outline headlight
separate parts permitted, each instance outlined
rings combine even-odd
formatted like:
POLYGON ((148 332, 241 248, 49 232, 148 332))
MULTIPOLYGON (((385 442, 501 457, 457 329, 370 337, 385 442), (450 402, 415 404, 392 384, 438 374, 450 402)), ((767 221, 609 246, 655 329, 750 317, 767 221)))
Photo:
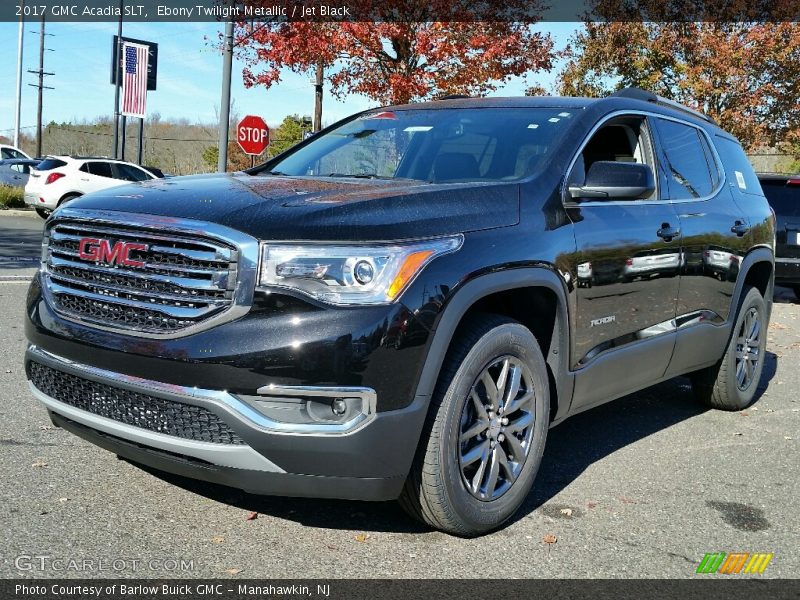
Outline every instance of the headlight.
POLYGON ((455 237, 381 245, 349 245, 281 244, 263 243, 261 247, 261 267, 259 281, 260 287, 293 289, 323 302, 338 305, 370 305, 390 303, 397 299, 419 272, 436 257, 455 251, 462 245, 463 235, 455 237))

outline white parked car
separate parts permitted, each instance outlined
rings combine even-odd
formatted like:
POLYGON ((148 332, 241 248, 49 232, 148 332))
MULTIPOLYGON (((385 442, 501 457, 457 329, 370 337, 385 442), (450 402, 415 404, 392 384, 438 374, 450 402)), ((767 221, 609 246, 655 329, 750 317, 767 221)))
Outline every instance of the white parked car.
POLYGON ((52 211, 62 204, 85 194, 134 182, 146 181, 158 178, 156 174, 134 164, 118 160, 99 157, 49 156, 41 162, 37 168, 31 171, 29 180, 25 187, 24 199, 26 204, 33 206, 42 218, 47 218, 52 211))
POLYGON ((0 144, 0 160, 15 159, 30 159, 32 158, 20 149, 10 145, 0 144))

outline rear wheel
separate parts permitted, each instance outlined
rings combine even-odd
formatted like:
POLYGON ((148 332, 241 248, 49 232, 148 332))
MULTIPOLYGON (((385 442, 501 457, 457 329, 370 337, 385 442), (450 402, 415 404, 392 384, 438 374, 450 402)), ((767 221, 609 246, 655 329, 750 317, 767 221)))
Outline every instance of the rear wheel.
POLYGON ((59 202, 58 205, 59 207, 81 196, 81 194, 72 194, 64 196, 59 202))
POLYGON ((743 291, 744 298, 739 310, 731 339, 720 362, 716 365, 694 373, 691 376, 694 392, 701 401, 713 408, 732 411, 740 410, 746 407, 753 401, 763 369, 767 335, 767 319, 766 304, 758 289, 747 286, 743 291))
POLYGON ((797 285, 792 287, 794 293, 796 298, 799 300, 800 300, 800 285, 797 285))
POLYGON ((42 219, 46 219, 50 216, 51 212, 50 210, 39 208, 34 209, 36 210, 37 215, 41 217, 42 219))
POLYGON ((454 341, 443 366, 414 463, 400 500, 405 510, 414 517, 437 529, 457 535, 474 536, 496 528, 513 515, 527 497, 540 464, 549 425, 549 383, 545 362, 537 342, 529 330, 513 320, 493 315, 479 315, 454 341))

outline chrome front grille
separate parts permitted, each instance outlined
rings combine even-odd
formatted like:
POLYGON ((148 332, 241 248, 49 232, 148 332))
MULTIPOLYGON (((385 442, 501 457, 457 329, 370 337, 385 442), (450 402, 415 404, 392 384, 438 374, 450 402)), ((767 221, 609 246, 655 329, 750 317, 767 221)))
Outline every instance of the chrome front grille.
POLYGON ((243 302, 237 296, 240 250, 236 245, 206 236, 200 226, 196 233, 179 230, 173 234, 168 225, 158 229, 92 220, 58 219, 48 227, 43 267, 47 294, 54 309, 65 317, 101 327, 144 335, 175 335, 209 322, 243 302))

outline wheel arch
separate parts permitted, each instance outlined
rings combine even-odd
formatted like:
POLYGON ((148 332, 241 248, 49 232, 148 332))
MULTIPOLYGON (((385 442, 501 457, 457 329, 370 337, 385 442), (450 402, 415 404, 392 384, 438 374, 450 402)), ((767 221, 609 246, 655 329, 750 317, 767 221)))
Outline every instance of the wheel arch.
POLYGON ((564 282, 552 269, 544 267, 525 267, 484 274, 461 284, 446 303, 435 324, 426 359, 417 386, 416 396, 430 400, 447 353, 460 326, 469 315, 477 312, 499 314, 513 318, 530 329, 539 343, 547 364, 550 383, 551 420, 561 420, 566 416, 572 396, 573 378, 568 368, 569 348, 569 319, 567 297, 564 282))
POLYGON ((772 298, 774 287, 774 255, 771 249, 767 247, 757 247, 749 252, 742 261, 731 301, 728 322, 732 325, 736 320, 743 292, 746 286, 752 286, 759 290, 767 305, 767 317, 770 318, 773 302, 772 298))
POLYGON ((84 194, 76 191, 70 191, 63 194, 59 199, 57 205, 58 206, 65 202, 66 199, 71 198, 75 198, 80 197, 84 194))

